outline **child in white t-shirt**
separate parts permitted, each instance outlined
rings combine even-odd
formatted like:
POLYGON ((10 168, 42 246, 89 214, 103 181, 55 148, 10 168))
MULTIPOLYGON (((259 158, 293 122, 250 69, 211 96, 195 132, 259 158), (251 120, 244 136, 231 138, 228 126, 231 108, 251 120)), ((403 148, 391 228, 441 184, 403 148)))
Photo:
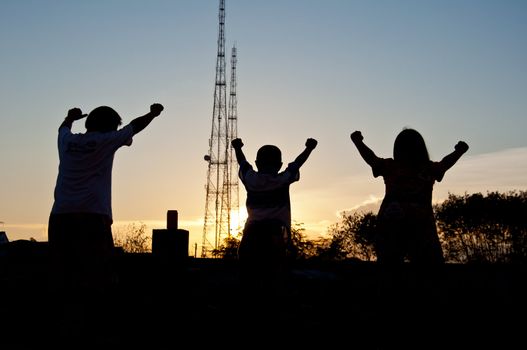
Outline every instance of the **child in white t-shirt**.
POLYGON ((231 143, 234 149, 239 166, 239 176, 247 192, 246 206, 248 214, 238 252, 241 270, 242 281, 251 284, 271 284, 283 276, 287 251, 287 247, 290 242, 291 228, 291 209, 289 191, 290 184, 299 180, 299 170, 317 145, 316 139, 308 138, 305 144, 305 148, 293 162, 289 163, 286 169, 280 172, 282 165, 281 152, 279 148, 273 145, 264 145, 257 152, 256 164, 258 171, 254 170, 242 151, 243 143, 241 139, 234 139, 231 143))

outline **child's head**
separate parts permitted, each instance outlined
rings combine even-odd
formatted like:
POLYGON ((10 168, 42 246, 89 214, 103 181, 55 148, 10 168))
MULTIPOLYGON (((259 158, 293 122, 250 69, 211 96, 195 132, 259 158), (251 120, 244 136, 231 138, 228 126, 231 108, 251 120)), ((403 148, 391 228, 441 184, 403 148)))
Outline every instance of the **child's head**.
POLYGON ((430 160, 425 142, 420 133, 413 129, 405 128, 398 135, 395 140, 394 145, 393 154, 394 160, 416 165, 430 160))
POLYGON ((122 119, 116 111, 110 107, 106 106, 101 106, 92 110, 87 117, 85 124, 87 131, 93 131, 104 132, 115 131, 122 122, 122 119))
POLYGON ((281 152, 279 148, 273 145, 264 145, 258 150, 256 160, 255 162, 259 172, 268 173, 278 173, 282 165, 281 152))

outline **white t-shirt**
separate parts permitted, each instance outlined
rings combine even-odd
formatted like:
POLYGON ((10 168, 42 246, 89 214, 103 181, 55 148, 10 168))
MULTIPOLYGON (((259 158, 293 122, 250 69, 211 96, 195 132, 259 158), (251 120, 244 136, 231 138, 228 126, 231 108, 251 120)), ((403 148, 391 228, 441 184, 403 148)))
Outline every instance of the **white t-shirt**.
POLYGON ((112 188, 112 171, 114 155, 117 150, 124 145, 128 146, 132 145, 133 127, 129 124, 119 130, 105 133, 97 132, 90 132, 73 134, 69 127, 60 127, 58 138, 59 168, 54 194, 54 202, 51 212, 52 214, 67 213, 87 213, 104 214, 112 218, 111 196, 112 188))
POLYGON ((240 164, 239 176, 247 191, 247 195, 246 206, 248 213, 247 225, 257 221, 273 219, 282 222, 289 232, 291 225, 291 211, 289 189, 290 184, 299 180, 299 167, 295 162, 289 163, 287 168, 284 171, 277 174, 263 174, 253 170, 253 167, 247 162, 240 164))

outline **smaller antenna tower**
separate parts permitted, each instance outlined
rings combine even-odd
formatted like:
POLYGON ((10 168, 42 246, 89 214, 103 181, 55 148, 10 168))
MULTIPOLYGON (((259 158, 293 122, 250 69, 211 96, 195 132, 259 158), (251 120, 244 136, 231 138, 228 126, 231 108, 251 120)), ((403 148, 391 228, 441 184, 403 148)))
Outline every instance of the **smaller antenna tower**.
POLYGON ((231 51, 231 66, 230 89, 228 112, 228 126, 229 146, 228 165, 229 169, 228 173, 230 177, 228 181, 228 189, 225 191, 229 193, 229 201, 230 205, 229 218, 230 226, 229 235, 239 233, 241 222, 240 222, 239 197, 238 163, 233 149, 230 145, 230 141, 238 137, 237 122, 238 118, 237 111, 237 75, 236 71, 237 59, 237 49, 235 44, 234 44, 231 51), (232 227, 232 223, 236 223, 238 227, 232 227), (235 218, 231 218, 234 214, 235 218))

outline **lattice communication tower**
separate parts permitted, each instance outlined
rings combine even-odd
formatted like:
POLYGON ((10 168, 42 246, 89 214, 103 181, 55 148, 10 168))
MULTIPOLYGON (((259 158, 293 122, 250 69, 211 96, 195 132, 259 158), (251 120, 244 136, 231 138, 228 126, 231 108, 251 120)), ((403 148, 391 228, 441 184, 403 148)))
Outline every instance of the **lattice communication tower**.
POLYGON ((234 44, 231 51, 231 68, 230 89, 228 115, 229 154, 228 159, 229 172, 228 188, 225 189, 229 194, 230 211, 229 212, 230 232, 236 234, 240 229, 241 221, 239 203, 239 182, 238 173, 239 169, 234 150, 230 145, 230 140, 234 139, 238 137, 237 123, 238 119, 237 106, 237 75, 236 71, 237 59, 237 49, 234 44))
POLYGON ((209 253, 220 247, 223 239, 231 236, 232 213, 239 213, 239 206, 237 164, 230 144, 232 139, 237 137, 237 108, 236 85, 236 48, 233 47, 231 62, 232 63, 229 105, 227 111, 225 47, 225 0, 220 0, 219 11, 218 47, 217 54, 213 110, 211 134, 209 141, 209 153, 203 158, 208 162, 206 192, 206 199, 201 257, 207 257, 209 253))

